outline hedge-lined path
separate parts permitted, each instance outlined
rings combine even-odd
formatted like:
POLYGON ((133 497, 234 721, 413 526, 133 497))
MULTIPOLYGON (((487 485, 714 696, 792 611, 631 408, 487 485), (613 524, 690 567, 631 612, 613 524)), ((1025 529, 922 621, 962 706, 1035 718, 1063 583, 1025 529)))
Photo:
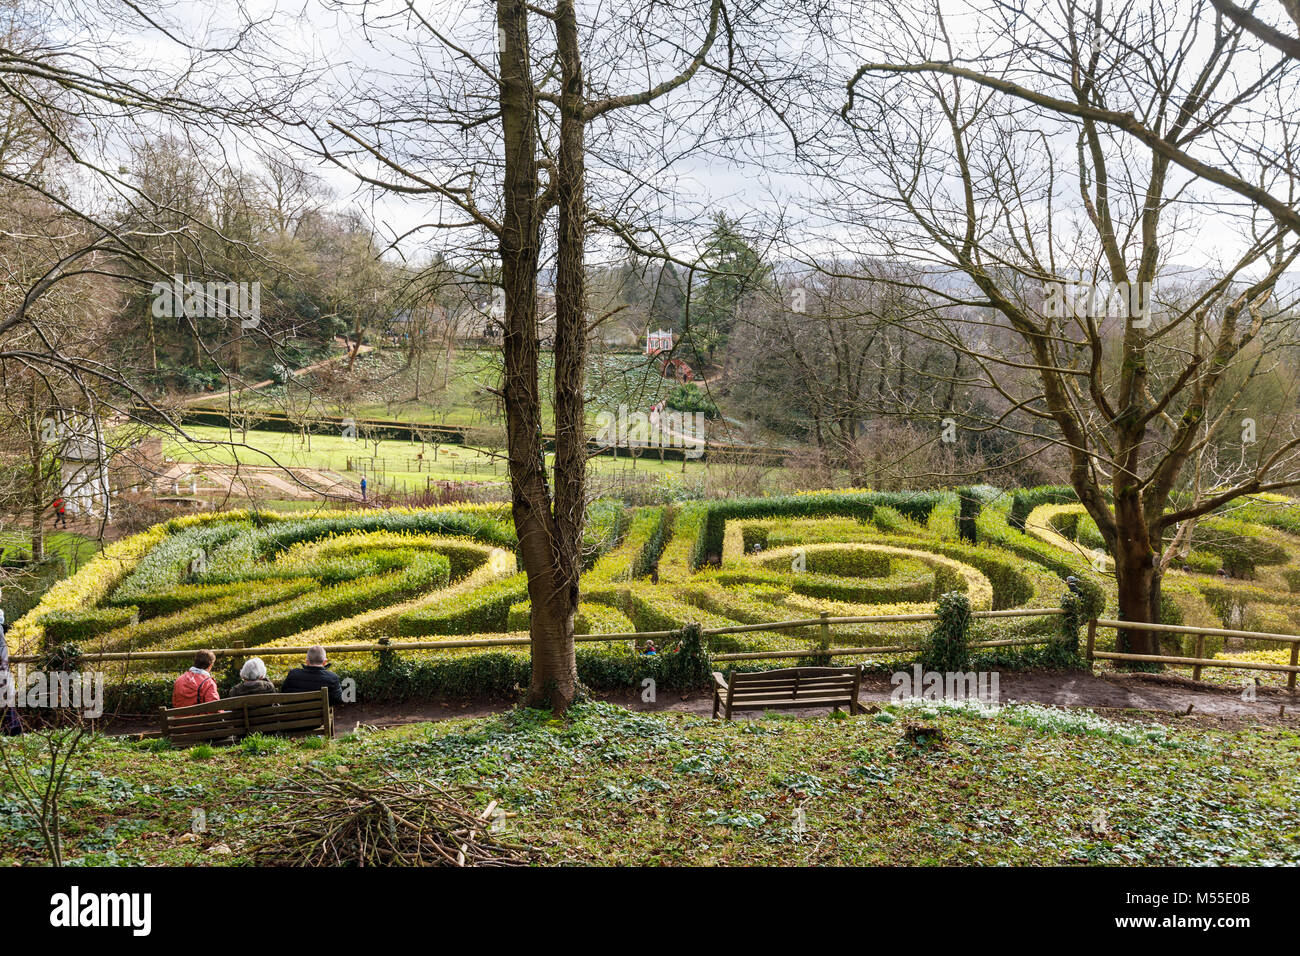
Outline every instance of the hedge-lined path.
MULTIPOLYGON (((1249 723, 1280 722, 1300 728, 1300 696, 1272 687, 1258 687, 1256 701, 1242 701, 1240 690, 1193 682, 1175 675, 1091 675, 1079 673, 1000 673, 999 682, 1002 701, 1031 702, 1108 712, 1126 710, 1159 716, 1208 718, 1235 726, 1249 723)), ((389 727, 413 723, 490 716, 512 708, 512 702, 500 700, 469 701, 417 701, 398 703, 346 705, 336 711, 336 726, 340 735, 354 730, 356 726, 389 727)), ((711 715, 711 696, 707 693, 663 693, 652 703, 642 702, 640 690, 623 693, 600 693, 595 696, 635 711, 673 711, 711 715)), ((889 702, 892 688, 887 677, 866 674, 859 700, 867 708, 889 702)), ((158 721, 132 717, 115 721, 105 729, 114 735, 156 732, 158 721)), ((827 714, 825 709, 793 710, 783 712, 800 718, 827 714)), ((740 713, 736 719, 759 719, 761 713, 740 713)))

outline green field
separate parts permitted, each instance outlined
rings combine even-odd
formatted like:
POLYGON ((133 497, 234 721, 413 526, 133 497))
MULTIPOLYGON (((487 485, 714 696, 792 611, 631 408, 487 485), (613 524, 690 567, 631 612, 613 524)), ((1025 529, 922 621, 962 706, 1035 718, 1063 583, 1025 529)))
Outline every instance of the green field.
MULTIPOLYGON (((318 391, 313 383, 276 385, 241 394, 241 407, 276 411, 308 404, 316 415, 405 421, 414 423, 480 427, 499 421, 498 399, 487 390, 501 388, 501 349, 456 349, 449 365, 441 364, 422 375, 419 399, 415 399, 414 373, 392 365, 393 357, 385 352, 364 353, 357 358, 356 375, 362 380, 368 373, 385 384, 344 403, 318 391)), ((674 384, 660 376, 656 364, 644 355, 619 353, 591 357, 587 369, 588 419, 591 423, 602 410, 615 410, 621 403, 633 410, 645 410, 668 394, 674 384)), ((543 351, 539 359, 539 381, 542 393, 543 429, 553 428, 551 352, 543 351)), ((206 405, 225 411, 224 401, 215 399, 206 405)))
MULTIPOLYGON (((492 452, 466 446, 384 440, 377 443, 337 436, 313 435, 308 439, 291 433, 268 431, 249 431, 246 443, 239 432, 213 426, 189 426, 185 430, 191 441, 170 437, 164 444, 164 454, 174 461, 225 466, 236 464, 329 470, 358 483, 364 470, 373 485, 376 474, 382 473, 383 484, 413 490, 424 487, 427 479, 438 481, 506 481, 504 449, 492 452)), ((633 461, 626 456, 594 456, 587 462, 590 473, 601 475, 628 474, 698 479, 706 473, 705 463, 693 461, 665 461, 648 454, 633 461)))
MULTIPOLYGON (((69 573, 74 572, 100 551, 100 541, 67 531, 50 531, 45 534, 44 545, 47 553, 59 555, 64 561, 69 573)), ((31 535, 12 530, 0 532, 0 547, 10 555, 18 553, 31 554, 31 535)))

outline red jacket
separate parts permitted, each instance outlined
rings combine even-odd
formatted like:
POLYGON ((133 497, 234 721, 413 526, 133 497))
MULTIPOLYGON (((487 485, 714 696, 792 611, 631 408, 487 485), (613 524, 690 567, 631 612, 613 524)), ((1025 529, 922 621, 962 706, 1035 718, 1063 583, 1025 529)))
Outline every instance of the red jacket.
POLYGON ((174 685, 172 703, 172 708, 188 706, 220 699, 216 683, 208 672, 192 668, 177 678, 174 685))

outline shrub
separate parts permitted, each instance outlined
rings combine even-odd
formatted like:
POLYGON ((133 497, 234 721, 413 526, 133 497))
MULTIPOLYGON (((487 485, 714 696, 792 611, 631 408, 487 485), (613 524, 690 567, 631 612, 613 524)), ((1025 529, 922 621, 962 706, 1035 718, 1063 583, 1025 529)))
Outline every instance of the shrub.
POLYGON ((789 567, 794 553, 801 550, 809 568, 824 554, 841 554, 846 556, 835 560, 828 566, 848 570, 873 570, 872 564, 883 558, 896 557, 922 561, 933 569, 941 586, 959 587, 967 592, 972 602, 983 610, 992 606, 994 594, 991 582, 976 568, 953 558, 919 549, 914 550, 893 544, 872 543, 828 544, 809 545, 803 548, 788 547, 769 552, 760 561, 766 568, 789 567), (855 555, 877 555, 881 557, 868 558, 849 557, 855 555))
POLYGON ((933 508, 944 495, 939 492, 818 492, 818 493, 760 498, 744 498, 711 503, 705 508, 703 521, 690 560, 690 568, 701 568, 711 556, 722 556, 726 521, 735 519, 775 517, 818 517, 836 515, 854 517, 861 521, 870 521, 877 506, 889 506, 910 519, 924 523, 933 508))
POLYGON ((144 594, 161 592, 177 585, 189 575, 196 563, 203 568, 219 548, 243 533, 251 531, 252 525, 246 522, 229 521, 224 523, 194 527, 169 535, 146 553, 125 578, 112 596, 115 604, 130 604, 144 594))
POLYGON ((516 574, 471 592, 455 596, 436 607, 403 613, 397 620, 397 633, 404 636, 424 636, 498 632, 506 630, 509 612, 512 605, 527 597, 527 580, 524 574, 516 574))
POLYGON ((672 389, 665 401, 667 408, 677 411, 691 413, 702 412, 707 420, 715 420, 721 417, 720 410, 704 390, 691 383, 682 383, 672 389))
POLYGON ((609 583, 625 581, 649 574, 651 562, 657 562, 667 538, 664 522, 668 520, 671 528, 671 509, 641 508, 631 515, 627 523, 627 530, 617 548, 610 549, 593 564, 583 580, 584 586, 598 586, 609 583))
POLYGON ((207 601, 186 606, 174 613, 157 616, 103 633, 97 648, 107 651, 149 647, 191 632, 206 632, 218 625, 254 611, 292 599, 319 588, 319 583, 310 578, 266 583, 237 585, 230 589, 223 588, 224 594, 211 596, 207 601))
POLYGON ((1073 575, 1082 580, 1098 582, 1100 577, 1077 551, 1064 552, 1060 549, 1012 528, 1002 514, 995 509, 984 508, 979 520, 980 532, 984 540, 1042 566, 1062 578, 1073 575))
MULTIPOLYGON (((1203 552, 1193 551, 1187 555, 1185 564, 1188 571, 1206 574, 1214 574, 1223 568, 1223 560, 1216 555, 1203 552)), ((1296 583, 1300 583, 1299 578, 1296 583)))
POLYGON ((1046 504, 1061 504, 1078 502, 1078 494, 1071 486, 1044 486, 1018 490, 1013 493, 1011 506, 1008 516, 1008 523, 1017 530, 1025 531, 1025 522, 1029 515, 1036 507, 1046 504))
MULTIPOLYGON (((282 603, 259 608, 227 622, 218 629, 218 639, 222 641, 241 640, 251 646, 304 630, 347 614, 351 615, 446 586, 449 579, 449 562, 445 557, 433 553, 416 556, 406 570, 356 582, 351 582, 311 592, 282 603)), ((183 643, 210 643, 214 638, 207 634, 172 640, 172 647, 183 643)))
POLYGON ((1194 533, 1194 549, 1214 554, 1221 559, 1223 568, 1234 577, 1253 577, 1257 565, 1273 565, 1285 563, 1289 557, 1285 546, 1277 539, 1279 535, 1242 521, 1220 518, 1212 518, 1201 521, 1194 533))
POLYGON ((638 631, 666 631, 677 630, 690 623, 698 623, 707 628, 734 626, 737 622, 716 612, 702 609, 677 599, 664 589, 653 585, 628 591, 626 612, 638 631))
POLYGON ((975 488, 963 487, 958 490, 959 502, 959 512, 957 522, 959 539, 974 545, 977 541, 977 521, 982 505, 982 501, 975 488))
POLYGON ((689 624, 676 633, 658 659, 659 681, 671 689, 683 689, 708 686, 711 681, 712 668, 699 625, 689 624))
POLYGON ((697 579, 713 580, 727 587, 759 585, 780 589, 788 587, 793 593, 837 601, 864 603, 923 602, 936 599, 939 594, 936 570, 917 560, 895 558, 891 575, 881 578, 867 578, 847 577, 809 572, 784 574, 759 568, 743 570, 724 569, 716 572, 702 572, 697 579))
POLYGON ((649 576, 652 570, 657 568, 661 557, 672 535, 678 511, 676 507, 668 506, 658 510, 658 519, 653 532, 640 551, 632 567, 632 576, 643 577, 649 576))
POLYGON ((54 585, 32 611, 14 624, 6 636, 14 653, 35 652, 43 641, 43 619, 48 613, 91 607, 100 604, 149 550, 158 544, 166 535, 165 526, 158 526, 112 544, 95 556, 75 574, 54 585))
POLYGON ((357 532, 391 531, 460 537, 513 551, 517 543, 512 527, 494 516, 490 509, 474 509, 463 506, 452 511, 394 509, 358 512, 331 512, 311 518, 298 518, 278 516, 267 524, 262 535, 255 539, 257 553, 253 556, 262 559, 300 543, 357 532))
POLYGON ((958 520, 960 503, 956 496, 945 494, 931 511, 926 522, 927 530, 936 537, 943 540, 954 540, 959 537, 958 520))
POLYGON ((940 597, 937 610, 939 618, 922 646, 919 661, 923 669, 945 673, 964 670, 969 659, 971 604, 966 595, 960 592, 948 592, 940 597))
POLYGON ((1061 607, 1066 613, 1059 618, 1059 640, 1054 642, 1054 646, 1060 653, 1062 657, 1068 660, 1077 660, 1079 656, 1079 631, 1091 616, 1086 613, 1086 600, 1083 594, 1068 588, 1061 598, 1061 607))
MULTIPOLYGON (((586 635, 628 633, 636 631, 636 627, 628 617, 616 608, 603 604, 580 601, 576 615, 574 630, 575 635, 586 635)), ((530 602, 524 601, 512 605, 509 609, 507 617, 506 630, 512 632, 529 630, 531 615, 530 602)))
MULTIPOLYGON (((802 550, 806 569, 809 573, 858 578, 885 578, 891 574, 891 557, 889 553, 870 549, 870 545, 849 545, 842 547, 831 545, 816 545, 802 550)), ((791 548, 781 548, 777 557, 759 558, 758 564, 769 569, 791 571, 791 548)))
POLYGON ((631 512, 619 502, 596 502, 588 508, 583 530, 582 552, 584 569, 590 569, 597 559, 618 545, 628 530, 631 520, 631 512))
POLYGON ((3 597, 0 601, 0 607, 4 612, 6 621, 12 623, 16 622, 38 605, 44 593, 66 576, 65 560, 58 554, 47 554, 46 560, 34 565, 24 562, 6 560, 3 565, 4 571, 3 597))
POLYGON ((85 608, 70 610, 53 611, 43 618, 45 641, 49 644, 78 643, 113 629, 138 623, 138 608, 130 607, 85 608))

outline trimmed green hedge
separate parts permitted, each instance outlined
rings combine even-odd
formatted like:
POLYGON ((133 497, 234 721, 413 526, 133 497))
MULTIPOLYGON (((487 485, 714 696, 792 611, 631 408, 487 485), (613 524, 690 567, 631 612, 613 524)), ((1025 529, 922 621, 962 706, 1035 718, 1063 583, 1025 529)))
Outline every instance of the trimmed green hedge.
POLYGON ((699 569, 713 556, 722 557, 726 521, 736 519, 816 517, 839 515, 870 521, 877 507, 890 507, 911 520, 925 523, 931 511, 943 497, 943 492, 822 492, 810 494, 727 500, 709 504, 706 508, 702 525, 690 558, 690 568, 699 569))
MULTIPOLYGON (((356 681, 357 702, 369 704, 442 698, 471 699, 486 697, 513 699, 529 684, 531 666, 526 653, 487 652, 435 660, 409 660, 395 654, 391 666, 337 667, 338 676, 356 681)), ((634 654, 621 644, 612 647, 579 645, 576 654, 579 681, 590 690, 640 690, 646 677, 654 680, 658 690, 681 691, 707 687, 707 672, 688 646, 669 642, 657 655, 634 654)), ((159 706, 170 706, 174 676, 150 676, 105 685, 108 714, 154 714, 159 706)), ((218 680, 223 698, 238 678, 218 680)), ((346 707, 335 715, 346 721, 346 707)))
POLYGON ((527 578, 522 572, 494 582, 484 587, 462 595, 457 595, 436 607, 410 611, 400 616, 397 621, 397 633, 402 636, 426 636, 505 632, 511 606, 527 597, 527 578))
POLYGON ((1200 522, 1193 533, 1193 548, 1220 557, 1223 569, 1235 577, 1248 577, 1254 575, 1257 565, 1274 565, 1286 563, 1289 558, 1287 550, 1281 543, 1270 538, 1281 536, 1243 521, 1224 518, 1209 518, 1200 522))
POLYGON ((673 533, 673 529, 679 510, 673 506, 666 506, 659 509, 658 520, 654 530, 635 560, 632 567, 632 576, 637 577, 648 577, 652 570, 657 568, 661 557, 673 533))
POLYGON ((43 621, 47 646, 66 644, 80 644, 96 636, 118 628, 137 624, 139 620, 138 608, 132 606, 120 607, 106 607, 78 609, 52 612, 45 617, 43 621))
POLYGON ((205 633, 185 635, 165 643, 168 647, 190 646, 240 640, 250 647, 331 621, 342 616, 349 616, 446 587, 449 580, 450 565, 447 557, 434 553, 418 555, 406 570, 356 582, 351 582, 307 593, 287 601, 262 607, 211 628, 203 628, 205 633))
POLYGON ((957 521, 958 535, 964 542, 974 545, 977 541, 977 521, 979 514, 982 509, 983 501, 975 489, 971 487, 963 487, 958 490, 959 510, 957 521))
MULTIPOLYGON (((580 601, 575 619, 574 635, 583 635, 629 633, 638 630, 627 616, 617 609, 605 604, 580 601)), ((531 619, 531 604, 526 600, 512 605, 508 610, 506 630, 512 632, 529 631, 531 619)))
POLYGON ((1046 504, 1062 504, 1079 502, 1079 498, 1074 488, 1067 486, 1044 485, 1015 491, 1012 496, 1012 501, 1007 520, 1011 527, 1023 532, 1025 528, 1025 521, 1030 513, 1038 506, 1046 504))
POLYGON ((212 643, 209 637, 211 631, 226 622, 259 610, 265 610, 319 589, 321 584, 310 577, 260 584, 256 587, 237 587, 220 598, 184 607, 173 613, 159 615, 104 633, 95 648, 108 651, 155 647, 161 643, 194 632, 204 643, 212 643))

